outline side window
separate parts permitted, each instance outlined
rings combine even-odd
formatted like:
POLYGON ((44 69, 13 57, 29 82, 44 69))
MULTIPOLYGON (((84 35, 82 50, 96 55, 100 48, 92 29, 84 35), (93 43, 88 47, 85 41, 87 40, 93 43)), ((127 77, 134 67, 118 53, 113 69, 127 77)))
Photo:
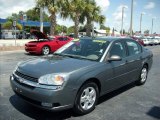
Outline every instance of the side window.
POLYGON ((66 41, 69 39, 66 37, 64 37, 63 40, 66 41))
POLYGON ((136 43, 137 42, 130 41, 128 41, 126 42, 128 47, 129 53, 129 55, 135 55, 141 53, 141 46, 136 43))
POLYGON ((126 51, 124 46, 123 43, 119 42, 118 42, 114 43, 114 44, 111 49, 110 52, 110 57, 113 55, 117 55, 121 57, 122 58, 126 57, 126 51))
POLYGON ((59 41, 63 41, 63 37, 59 37, 58 39, 59 41))

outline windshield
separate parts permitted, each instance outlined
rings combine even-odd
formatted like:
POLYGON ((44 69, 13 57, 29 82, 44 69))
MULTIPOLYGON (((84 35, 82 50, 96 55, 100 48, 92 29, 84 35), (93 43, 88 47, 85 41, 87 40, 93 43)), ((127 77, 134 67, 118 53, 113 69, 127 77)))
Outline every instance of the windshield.
POLYGON ((54 53, 57 55, 61 55, 70 57, 80 59, 86 59, 90 60, 99 61, 103 55, 109 43, 109 41, 105 40, 93 39, 89 38, 91 39, 86 39, 74 40, 65 45, 57 51, 54 53))

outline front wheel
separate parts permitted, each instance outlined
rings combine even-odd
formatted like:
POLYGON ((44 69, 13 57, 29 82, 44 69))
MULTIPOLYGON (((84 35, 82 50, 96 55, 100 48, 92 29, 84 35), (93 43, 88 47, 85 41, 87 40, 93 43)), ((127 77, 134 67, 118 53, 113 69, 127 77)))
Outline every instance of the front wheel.
POLYGON ((98 87, 95 83, 91 82, 84 84, 80 89, 77 95, 77 97, 75 101, 74 110, 76 113, 81 115, 86 114, 92 111, 93 110, 94 110, 96 104, 99 96, 99 92, 98 87))
POLYGON ((139 77, 139 80, 137 82, 138 85, 142 85, 145 84, 146 80, 147 80, 148 72, 148 67, 145 65, 144 65, 141 71, 141 73, 139 77))
POLYGON ((42 49, 42 54, 44 55, 48 55, 50 52, 50 48, 48 46, 44 46, 42 49))

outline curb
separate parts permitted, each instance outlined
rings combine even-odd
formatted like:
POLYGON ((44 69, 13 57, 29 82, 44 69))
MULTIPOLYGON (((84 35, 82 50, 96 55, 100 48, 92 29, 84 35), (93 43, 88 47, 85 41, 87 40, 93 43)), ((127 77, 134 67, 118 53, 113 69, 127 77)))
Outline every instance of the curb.
POLYGON ((12 51, 0 51, 0 55, 12 53, 16 53, 17 52, 18 53, 25 52, 25 50, 14 50, 12 51))

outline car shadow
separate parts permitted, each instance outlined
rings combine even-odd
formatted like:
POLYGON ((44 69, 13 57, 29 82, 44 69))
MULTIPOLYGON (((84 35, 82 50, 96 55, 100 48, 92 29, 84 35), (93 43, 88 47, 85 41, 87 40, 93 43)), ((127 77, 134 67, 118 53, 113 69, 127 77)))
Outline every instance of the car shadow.
POLYGON ((154 118, 159 119, 160 119, 160 107, 155 106, 151 108, 146 114, 154 118))
POLYGON ((25 52, 24 54, 28 56, 38 56, 36 57, 41 56, 43 55, 33 54, 25 52))
POLYGON ((115 90, 109 93, 104 95, 99 98, 98 104, 100 104, 118 95, 136 86, 135 83, 130 83, 132 84, 129 84, 125 86, 115 90))
POLYGON ((60 120, 67 119, 73 116, 75 116, 76 118, 76 116, 71 109, 57 112, 54 112, 40 109, 31 105, 18 96, 16 95, 12 95, 14 96, 11 96, 9 100, 12 105, 13 105, 15 109, 27 116, 33 119, 42 120, 46 120, 44 119, 51 120, 60 120))

